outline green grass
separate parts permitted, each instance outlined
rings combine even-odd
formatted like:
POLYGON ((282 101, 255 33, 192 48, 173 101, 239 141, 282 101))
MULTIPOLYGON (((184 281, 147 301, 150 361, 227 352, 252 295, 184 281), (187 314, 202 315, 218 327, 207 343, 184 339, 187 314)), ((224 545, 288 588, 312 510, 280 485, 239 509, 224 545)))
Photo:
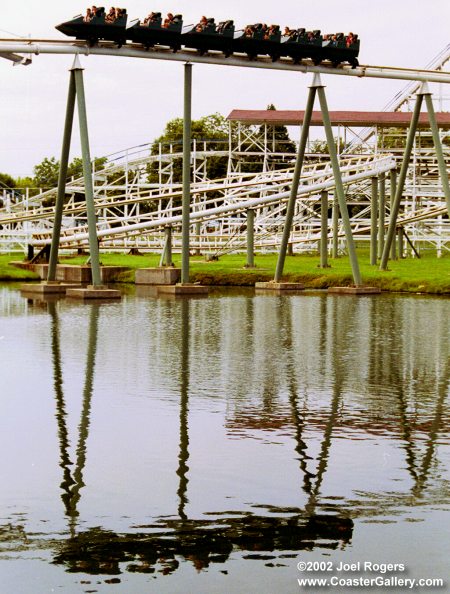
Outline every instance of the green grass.
POLYGON ((0 281, 38 280, 39 276, 35 273, 31 271, 17 268, 10 266, 10 261, 21 261, 25 258, 22 253, 14 253, 12 254, 0 254, 0 281))
MULTIPOLYGON (((389 262, 389 270, 384 272, 379 271, 378 266, 370 266, 368 249, 359 247, 358 254, 361 273, 364 284, 378 287, 386 291, 418 292, 436 294, 450 294, 450 256, 445 256, 439 259, 430 253, 424 253, 420 259, 409 258, 389 262)), ((192 256, 190 262, 190 281, 210 285, 235 286, 251 286, 258 281, 272 280, 274 274, 277 258, 277 254, 255 255, 256 269, 245 269, 246 254, 223 255, 218 261, 207 262, 203 256, 192 256)), ((344 286, 353 284, 351 269, 348 257, 344 256, 329 260, 330 267, 326 269, 319 269, 319 255, 293 255, 286 258, 283 280, 301 282, 308 288, 326 288, 330 286, 344 286)), ((127 266, 130 270, 121 274, 118 281, 124 283, 134 283, 134 269, 159 266, 159 254, 138 255, 112 254, 101 253, 101 261, 103 265, 127 266)), ((22 255, 2 256, 0 258, 0 280, 20 280, 37 277, 32 273, 8 266, 9 261, 23 259, 22 255)), ((61 263, 78 265, 87 263, 87 256, 61 257, 61 263)), ((174 265, 181 266, 181 256, 178 254, 174 254, 174 265)))

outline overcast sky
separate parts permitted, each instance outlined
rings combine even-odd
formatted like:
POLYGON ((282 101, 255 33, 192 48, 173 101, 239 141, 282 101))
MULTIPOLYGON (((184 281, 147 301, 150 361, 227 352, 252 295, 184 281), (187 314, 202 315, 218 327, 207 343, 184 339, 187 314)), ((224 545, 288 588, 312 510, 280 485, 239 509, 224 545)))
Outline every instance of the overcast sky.
MULTIPOLYGON (((125 4, 130 19, 143 17, 153 10, 183 13, 185 23, 197 22, 203 13, 221 20, 233 17, 238 28, 252 22, 261 21, 311 29, 320 28, 323 32, 356 31, 361 37, 360 62, 364 64, 422 68, 449 43, 450 0, 271 0, 152 0, 129 0, 125 4)), ((90 56, 81 58, 83 65, 92 156, 99 156, 151 141, 160 134, 168 120, 182 115, 183 64, 115 57, 90 56)), ((16 176, 32 175, 33 167, 45 157, 59 157, 70 68, 73 56, 33 56, 33 64, 27 67, 13 67, 10 61, 0 59, 0 171, 16 176)), ((279 109, 304 109, 308 85, 312 75, 201 65, 193 65, 193 118, 220 111, 225 116, 233 109, 263 109, 271 102, 279 109)), ((33 38, 64 39, 54 26, 84 11, 86 6, 78 0, 13 0, 2 3, 1 38, 10 38, 12 33, 33 38)), ((405 82, 330 76, 321 78, 327 87, 329 109, 379 110, 404 86, 405 82)), ((79 133, 75 130, 71 157, 79 155, 79 133)))

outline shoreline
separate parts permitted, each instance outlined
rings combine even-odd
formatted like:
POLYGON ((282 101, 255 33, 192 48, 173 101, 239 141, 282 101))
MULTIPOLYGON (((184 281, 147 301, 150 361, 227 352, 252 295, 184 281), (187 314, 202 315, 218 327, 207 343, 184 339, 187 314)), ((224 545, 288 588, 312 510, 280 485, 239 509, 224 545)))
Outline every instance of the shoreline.
MULTIPOLYGON (((425 253, 420 259, 410 258, 390 261, 388 271, 379 271, 377 266, 371 266, 366 250, 360 249, 358 255, 364 285, 378 288, 385 292, 417 293, 435 295, 450 295, 450 255, 439 258, 425 253)), ((222 255, 218 260, 210 261, 203 256, 192 256, 190 260, 190 281, 206 286, 231 287, 253 287, 255 283, 273 280, 277 254, 255 255, 255 268, 245 268, 245 254, 222 255)), ((338 286, 343 287, 354 285, 348 257, 342 256, 336 259, 330 259, 328 268, 320 268, 318 254, 302 254, 287 257, 283 281, 302 283, 306 289, 325 289, 338 286)), ((135 284, 135 273, 137 269, 158 267, 159 255, 153 254, 127 255, 123 254, 106 253, 101 255, 102 265, 122 268, 109 282, 116 284, 135 284)), ((0 282, 35 282, 41 280, 40 276, 27 268, 25 261, 16 262, 23 258, 23 254, 0 255, 0 282)), ((86 255, 60 257, 60 264, 66 266, 75 266, 89 269, 86 255)), ((180 257, 177 253, 174 257, 175 266, 180 265, 180 257)))

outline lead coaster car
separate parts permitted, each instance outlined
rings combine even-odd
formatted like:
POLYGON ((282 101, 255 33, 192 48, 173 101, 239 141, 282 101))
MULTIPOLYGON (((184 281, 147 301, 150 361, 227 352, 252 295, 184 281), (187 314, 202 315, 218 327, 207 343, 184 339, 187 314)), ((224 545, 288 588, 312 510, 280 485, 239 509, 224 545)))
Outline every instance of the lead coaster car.
POLYGON ((90 45, 94 45, 100 40, 112 41, 116 43, 120 46, 126 43, 127 36, 126 34, 127 14, 124 8, 121 16, 113 22, 110 23, 105 21, 105 12, 104 7, 99 7, 95 15, 89 22, 85 22, 83 15, 79 15, 68 21, 56 26, 56 29, 68 36, 72 36, 80 40, 87 40, 90 45))
POLYGON ((329 59, 334 67, 343 62, 347 62, 351 64, 353 68, 357 67, 359 63, 357 58, 359 53, 360 41, 356 35, 353 42, 350 46, 347 46, 344 34, 339 32, 337 35, 337 40, 334 45, 333 43, 324 43, 322 50, 323 59, 329 59))

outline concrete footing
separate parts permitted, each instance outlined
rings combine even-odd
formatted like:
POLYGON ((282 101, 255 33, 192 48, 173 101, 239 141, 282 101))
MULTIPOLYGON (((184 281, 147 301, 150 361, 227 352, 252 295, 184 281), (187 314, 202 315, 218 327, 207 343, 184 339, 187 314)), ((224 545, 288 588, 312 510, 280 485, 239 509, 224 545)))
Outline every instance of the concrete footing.
POLYGON ((208 286, 197 285, 199 284, 183 283, 184 284, 166 285, 158 286, 158 293, 160 293, 178 296, 181 295, 207 295, 209 290, 208 286))
MULTIPOLYGON (((83 284, 92 283, 92 278, 91 267, 87 265, 80 266, 76 265, 68 265, 58 264, 56 268, 56 281, 70 283, 83 284)), ((113 282, 120 273, 129 270, 129 267, 109 266, 100 266, 101 279, 103 283, 113 282)), ((47 280, 48 268, 48 264, 32 264, 24 262, 12 262, 11 265, 20 268, 34 271, 43 280, 47 280)))
POLYGON ((382 293, 380 289, 376 287, 366 286, 360 286, 356 287, 328 287, 328 293, 339 294, 361 295, 378 294, 382 293))
POLYGON ((106 300, 113 299, 121 299, 121 293, 119 290, 111 289, 106 286, 102 285, 96 286, 90 285, 84 288, 79 288, 67 289, 66 296, 70 298, 76 298, 85 300, 96 299, 102 299, 106 300))
POLYGON ((266 282, 259 282, 255 283, 255 290, 274 291, 278 292, 291 291, 299 291, 304 290, 304 285, 300 283, 288 282, 281 282, 270 281, 266 282))
POLYGON ((153 268, 137 269, 135 275, 135 281, 136 285, 175 285, 180 280, 181 274, 181 268, 169 267, 159 267, 157 268, 153 268))
POLYGON ((56 294, 64 295, 68 289, 81 288, 81 286, 73 283, 62 283, 55 281, 48 281, 37 284, 30 283, 22 284, 20 289, 22 293, 41 295, 45 295, 56 294))

